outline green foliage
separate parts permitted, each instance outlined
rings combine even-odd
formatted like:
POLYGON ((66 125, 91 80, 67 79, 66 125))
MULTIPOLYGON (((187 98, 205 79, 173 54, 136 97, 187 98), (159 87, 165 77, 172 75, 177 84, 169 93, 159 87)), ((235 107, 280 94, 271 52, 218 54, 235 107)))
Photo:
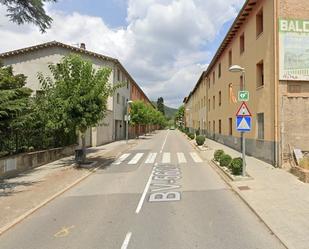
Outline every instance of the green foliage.
POLYGON ((158 97, 157 104, 157 110, 163 114, 164 115, 165 115, 164 100, 161 96, 159 99, 158 97))
POLYGON ((197 137, 198 136, 200 135, 200 129, 197 129, 195 133, 197 137))
POLYGON ((64 129, 52 129, 47 127, 48 122, 49 122, 46 110, 42 104, 42 97, 31 97, 31 90, 25 87, 26 81, 26 77, 23 75, 13 75, 13 71, 11 67, 0 67, 0 157, 6 155, 29 151, 33 150, 44 149, 69 145, 76 143, 76 137, 75 130, 68 132, 64 132, 64 129))
POLYGON ((40 28, 41 32, 45 32, 51 26, 52 18, 47 15, 44 9, 45 2, 57 2, 57 0, 26 0, 28 1, 20 0, 0 0, 0 4, 4 5, 7 9, 8 14, 7 15, 11 21, 17 23, 18 25, 26 23, 32 23, 40 28))
POLYGON ((162 113, 155 109, 150 105, 145 104, 143 101, 138 100, 131 103, 130 108, 130 118, 131 116, 130 124, 133 125, 157 125, 161 127, 161 128, 166 127, 167 123, 166 119, 162 113))
POLYGON ((79 55, 70 54, 62 59, 61 63, 56 65, 50 65, 49 68, 54 78, 44 77, 40 72, 39 79, 45 92, 44 102, 42 104, 47 111, 49 120, 48 125, 52 128, 60 129, 64 128, 76 129, 82 133, 86 132, 87 128, 95 126, 105 117, 107 109, 107 103, 108 97, 112 95, 117 87, 112 87, 108 82, 111 71, 109 68, 102 68, 95 70, 91 62, 85 60, 79 55))
POLYGON ((231 162, 229 167, 230 167, 231 170, 233 175, 241 175, 242 171, 243 163, 242 158, 238 157, 239 158, 234 158, 231 162))
POLYGON ((199 135, 197 136, 196 137, 196 142, 198 146, 202 146, 204 144, 205 140, 205 136, 199 135))
POLYGON ((218 162, 220 159, 221 155, 225 154, 224 153, 224 151, 222 150, 216 150, 214 153, 214 160, 218 162))
POLYGON ((189 133, 187 134, 190 139, 194 139, 195 137, 194 133, 189 133))
POLYGON ((222 166, 228 167, 230 164, 232 160, 232 157, 230 155, 226 154, 222 154, 220 157, 219 162, 221 167, 222 166))
POLYGON ((183 105, 181 106, 180 106, 175 115, 175 122, 179 127, 183 127, 184 120, 184 116, 185 110, 183 105))

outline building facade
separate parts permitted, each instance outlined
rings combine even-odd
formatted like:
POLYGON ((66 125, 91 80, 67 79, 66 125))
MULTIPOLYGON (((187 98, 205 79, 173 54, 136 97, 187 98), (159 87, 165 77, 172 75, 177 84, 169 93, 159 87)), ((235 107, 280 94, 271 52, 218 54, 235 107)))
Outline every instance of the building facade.
POLYGON ((195 130, 205 128, 202 118, 206 120, 207 136, 236 149, 241 150, 240 133, 236 131, 236 113, 240 105, 237 96, 238 91, 244 88, 250 92, 250 98, 247 103, 252 115, 252 130, 245 135, 247 144, 246 153, 278 166, 282 165, 291 155, 291 148, 298 148, 305 151, 309 151, 309 135, 306 131, 309 127, 309 76, 307 79, 309 64, 308 55, 304 52, 309 50, 309 16, 308 12, 309 2, 302 0, 247 0, 224 39, 207 69, 201 76, 190 95, 185 99, 185 103, 187 111, 186 115, 192 115, 191 127, 195 130), (228 70, 233 65, 238 65, 244 68, 245 73, 233 73, 228 70), (297 65, 294 69, 291 65, 297 65), (202 108, 206 105, 206 111, 202 108))
POLYGON ((51 76, 48 66, 50 64, 56 64, 60 62, 63 57, 71 53, 80 54, 83 58, 92 62, 95 68, 106 67, 111 68, 112 72, 109 79, 109 83, 112 85, 123 83, 122 87, 117 89, 114 96, 108 98, 107 113, 106 117, 101 121, 99 125, 88 130, 86 136, 86 146, 98 146, 115 140, 124 139, 125 137, 125 125, 124 117, 126 110, 126 105, 131 96, 131 85, 136 83, 120 62, 116 59, 86 50, 85 44, 81 44, 81 47, 75 47, 54 41, 16 50, 7 52, 0 54, 0 61, 6 66, 13 66, 14 74, 23 74, 27 76, 27 82, 26 86, 32 89, 35 93, 41 89, 37 75, 40 71, 45 76, 51 76))

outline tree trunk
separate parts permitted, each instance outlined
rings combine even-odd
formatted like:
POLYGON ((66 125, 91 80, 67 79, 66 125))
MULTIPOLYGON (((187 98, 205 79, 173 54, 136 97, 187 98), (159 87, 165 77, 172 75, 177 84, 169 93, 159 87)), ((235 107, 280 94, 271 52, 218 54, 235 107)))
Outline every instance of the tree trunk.
POLYGON ((139 123, 138 126, 138 140, 140 136, 140 128, 141 128, 139 123))

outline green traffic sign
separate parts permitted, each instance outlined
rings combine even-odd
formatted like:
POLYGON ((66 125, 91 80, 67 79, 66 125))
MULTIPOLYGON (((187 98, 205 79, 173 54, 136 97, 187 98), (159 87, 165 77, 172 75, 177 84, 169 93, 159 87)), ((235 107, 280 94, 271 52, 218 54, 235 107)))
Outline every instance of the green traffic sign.
POLYGON ((239 91, 238 94, 238 101, 242 101, 240 102, 245 101, 249 101, 249 91, 239 91))

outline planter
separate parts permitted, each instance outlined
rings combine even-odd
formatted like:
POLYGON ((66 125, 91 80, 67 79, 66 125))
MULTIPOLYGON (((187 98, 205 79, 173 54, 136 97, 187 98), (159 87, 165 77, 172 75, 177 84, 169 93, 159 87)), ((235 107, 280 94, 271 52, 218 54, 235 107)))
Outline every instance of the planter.
POLYGON ((245 177, 244 177, 240 175, 241 176, 236 176, 232 174, 229 168, 220 166, 218 161, 217 163, 213 158, 213 160, 211 160, 211 164, 215 167, 217 168, 223 173, 231 180, 234 181, 238 181, 253 180, 253 178, 247 173, 245 177))

